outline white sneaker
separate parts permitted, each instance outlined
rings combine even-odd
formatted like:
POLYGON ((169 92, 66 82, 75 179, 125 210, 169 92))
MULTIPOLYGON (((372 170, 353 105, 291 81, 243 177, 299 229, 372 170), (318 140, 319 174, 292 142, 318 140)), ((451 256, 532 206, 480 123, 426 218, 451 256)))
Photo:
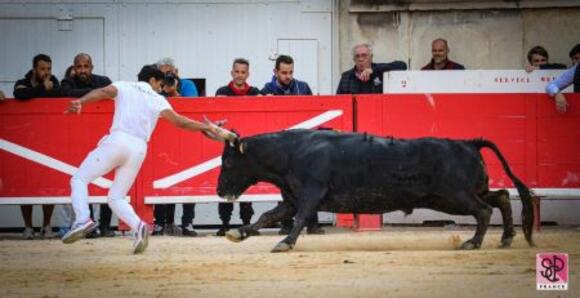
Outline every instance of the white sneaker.
POLYGON ((55 237, 55 235, 52 230, 52 227, 50 226, 46 226, 42 228, 40 233, 42 238, 46 239, 50 239, 55 237))
POLYGON ((78 224, 78 223, 73 225, 68 233, 67 233, 61 238, 62 242, 66 244, 70 244, 75 242, 83 238, 89 233, 96 229, 99 225, 92 220, 90 218, 87 222, 78 224))
POLYGON ((33 240, 34 238, 34 229, 29 227, 25 227, 22 237, 26 240, 33 240))
POLYGON ((148 229, 147 224, 144 222, 140 222, 140 223, 135 234, 135 239, 133 245, 133 252, 134 254, 138 254, 143 253, 146 249, 148 245, 149 232, 148 229))

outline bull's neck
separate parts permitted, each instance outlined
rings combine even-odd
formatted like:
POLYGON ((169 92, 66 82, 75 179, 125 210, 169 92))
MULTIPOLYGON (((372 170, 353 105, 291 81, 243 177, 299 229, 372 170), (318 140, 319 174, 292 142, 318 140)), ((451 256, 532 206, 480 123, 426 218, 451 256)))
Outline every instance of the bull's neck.
POLYGON ((284 178, 288 169, 288 153, 284 141, 278 137, 268 136, 254 139, 248 143, 248 154, 250 154, 255 161, 255 163, 259 169, 255 173, 258 181, 272 183, 280 188, 284 188, 284 178))

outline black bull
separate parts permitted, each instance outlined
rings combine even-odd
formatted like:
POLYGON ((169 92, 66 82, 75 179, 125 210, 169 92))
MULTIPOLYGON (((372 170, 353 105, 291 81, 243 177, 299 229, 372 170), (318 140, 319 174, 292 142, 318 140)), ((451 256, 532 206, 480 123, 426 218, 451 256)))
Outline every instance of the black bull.
POLYGON ((409 214, 416 208, 427 208, 456 215, 470 215, 476 218, 477 226, 475 236, 461 245, 463 249, 479 248, 488 227, 493 206, 499 208, 503 216, 504 230, 500 246, 509 247, 515 235, 511 214, 509 195, 505 190, 489 192, 487 171, 480 152, 481 148, 490 148, 501 162, 503 168, 516 187, 522 202, 522 224, 526 240, 532 247, 532 228, 534 216, 530 191, 512 172, 505 159, 495 144, 485 139, 457 140, 430 138, 412 139, 408 140, 376 137, 364 134, 347 133, 319 130, 291 130, 231 140, 227 142, 222 157, 222 164, 217 191, 219 196, 234 200, 253 184, 263 181, 276 185, 282 191, 283 203, 262 215, 256 223, 227 232, 228 239, 237 242, 245 239, 261 228, 273 225, 282 219, 295 216, 295 224, 289 235, 273 248, 273 252, 287 251, 293 247, 301 231, 310 218, 318 211, 379 214, 399 210, 409 214))

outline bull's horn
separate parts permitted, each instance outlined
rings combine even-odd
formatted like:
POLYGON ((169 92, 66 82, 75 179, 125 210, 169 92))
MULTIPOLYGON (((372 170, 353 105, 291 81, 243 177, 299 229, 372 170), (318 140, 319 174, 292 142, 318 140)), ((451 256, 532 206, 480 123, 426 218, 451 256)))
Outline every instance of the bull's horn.
POLYGON ((220 125, 215 123, 210 120, 204 115, 204 117, 203 115, 204 120, 209 127, 210 131, 205 134, 212 139, 216 140, 225 141, 232 141, 238 138, 238 135, 231 131, 224 128, 220 127, 220 125))

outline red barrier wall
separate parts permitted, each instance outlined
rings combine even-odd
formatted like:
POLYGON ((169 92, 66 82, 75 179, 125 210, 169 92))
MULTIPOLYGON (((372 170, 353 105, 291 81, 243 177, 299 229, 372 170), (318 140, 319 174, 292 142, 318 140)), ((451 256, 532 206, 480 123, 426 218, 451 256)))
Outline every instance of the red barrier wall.
MULTIPOLYGON (((580 94, 567 95, 571 109, 565 114, 558 114, 550 97, 539 94, 406 94, 358 95, 354 111, 352 96, 289 97, 176 99, 171 101, 176 110, 195 119, 205 115, 213 119, 227 118, 229 122, 226 126, 235 128, 242 136, 285 129, 301 123, 307 127, 323 126, 349 131, 354 127, 357 131, 406 138, 429 136, 460 138, 486 137, 498 145, 517 174, 533 188, 580 188, 580 156, 577 152, 580 147, 580 94)), ((84 107, 82 116, 63 115, 68 99, 41 99, 25 102, 7 100, 0 103, 0 203, 16 198, 19 203, 31 203, 34 197, 48 198, 41 203, 48 203, 55 197, 67 197, 70 192, 69 181, 70 175, 101 137, 106 134, 112 119, 113 106, 111 102, 103 102, 84 107)), ((222 144, 208 140, 200 135, 180 130, 161 120, 150 142, 148 155, 142 170, 129 194, 136 209, 148 221, 152 220, 151 206, 145 203, 144 197, 154 197, 169 200, 176 196, 214 196, 222 144)), ((492 187, 512 186, 496 159, 484 149, 484 157, 490 168, 492 187)), ((107 180, 100 180, 90 186, 92 196, 105 196, 107 180)), ((278 193, 271 185, 261 184, 251 189, 249 193, 278 193)))
MULTIPOLYGON (((387 95, 369 95, 356 97, 356 131, 367 132, 384 136, 389 135, 401 138, 412 138, 428 136, 455 138, 473 138, 484 137, 496 143, 517 175, 534 188, 580 188, 580 156, 577 152, 580 145, 580 94, 567 95, 570 106, 569 112, 562 114, 556 112, 553 101, 546 95, 538 94, 389 94, 387 95)), ((491 151, 484 149, 483 154, 489 169, 491 187, 512 187, 511 182, 504 172, 498 160, 491 151)))

